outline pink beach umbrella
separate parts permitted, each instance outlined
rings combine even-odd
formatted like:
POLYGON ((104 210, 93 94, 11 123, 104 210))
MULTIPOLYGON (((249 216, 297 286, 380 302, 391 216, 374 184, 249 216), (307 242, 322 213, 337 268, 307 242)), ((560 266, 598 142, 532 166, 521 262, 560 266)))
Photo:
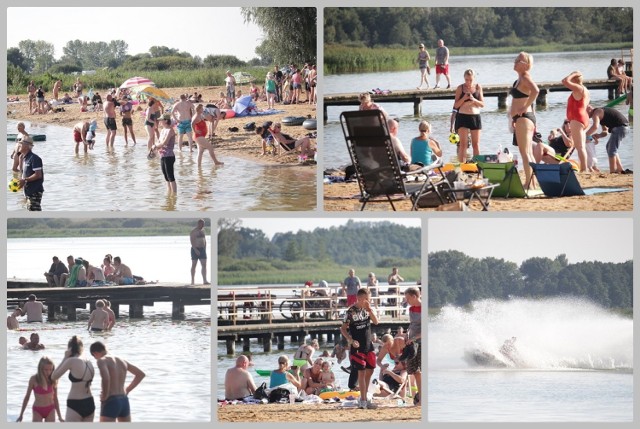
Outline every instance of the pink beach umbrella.
POLYGON ((133 77, 128 79, 119 87, 122 89, 127 88, 131 88, 137 86, 146 85, 155 86, 155 83, 149 79, 144 77, 133 77))

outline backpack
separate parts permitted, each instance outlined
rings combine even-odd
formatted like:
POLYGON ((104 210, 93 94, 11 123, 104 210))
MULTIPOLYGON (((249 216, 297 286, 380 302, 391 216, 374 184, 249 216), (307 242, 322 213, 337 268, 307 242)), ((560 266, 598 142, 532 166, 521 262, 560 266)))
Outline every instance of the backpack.
POLYGON ((270 396, 264 391, 268 388, 266 382, 263 382, 255 391, 253 397, 258 400, 262 399, 266 399, 270 396))
POLYGON ((289 398, 290 392, 289 390, 281 387, 276 387, 278 388, 275 388, 270 392, 268 397, 269 403, 278 403, 284 400, 284 401, 289 402, 289 398))

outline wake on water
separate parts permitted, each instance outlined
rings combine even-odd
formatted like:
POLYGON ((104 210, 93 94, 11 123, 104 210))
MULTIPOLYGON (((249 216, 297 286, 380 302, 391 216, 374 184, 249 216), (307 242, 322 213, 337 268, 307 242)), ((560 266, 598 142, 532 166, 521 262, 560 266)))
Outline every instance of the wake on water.
POLYGON ((633 371, 633 319, 619 316, 585 299, 567 298, 553 298, 540 300, 514 299, 508 301, 486 300, 473 302, 470 309, 450 306, 444 307, 440 313, 429 321, 428 348, 429 369, 492 368, 545 369, 577 369, 633 371), (501 350, 506 340, 516 337, 512 352, 501 350))

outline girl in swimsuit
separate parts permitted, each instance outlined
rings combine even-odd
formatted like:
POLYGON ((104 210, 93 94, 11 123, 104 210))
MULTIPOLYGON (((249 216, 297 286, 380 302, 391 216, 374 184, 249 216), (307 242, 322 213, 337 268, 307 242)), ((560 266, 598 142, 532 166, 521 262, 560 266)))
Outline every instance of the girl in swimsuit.
POLYGON ((469 142, 469 134, 471 134, 471 142, 473 150, 473 155, 476 156, 480 154, 479 147, 482 125, 481 127, 480 109, 484 107, 483 89, 475 80, 475 72, 471 69, 467 69, 464 73, 464 79, 465 83, 457 87, 453 109, 457 111, 455 122, 455 131, 460 135, 460 141, 458 145, 458 161, 463 163, 466 159, 466 154, 469 142))
POLYGON ((30 378, 27 390, 17 422, 21 422, 32 391, 34 392, 35 401, 32 407, 33 415, 32 422, 55 422, 55 416, 58 415, 59 421, 63 422, 58 401, 57 392, 57 383, 53 381, 51 376, 55 367, 53 363, 47 356, 41 358, 38 364, 38 372, 30 378))
POLYGON ((517 144, 522 159, 522 163, 526 178, 525 189, 532 185, 534 188, 532 169, 529 163, 534 161, 532 146, 533 135, 535 130, 535 116, 533 110, 533 105, 539 93, 539 88, 532 79, 530 73, 533 63, 533 57, 529 54, 525 52, 520 52, 515 60, 513 69, 518 73, 518 79, 515 83, 511 91, 512 101, 509 114, 514 124, 514 130, 517 144))
POLYGON ((148 141, 147 143, 149 152, 153 147, 155 142, 156 136, 155 130, 156 124, 156 112, 159 112, 159 107, 156 105, 158 104, 155 100, 151 98, 148 104, 146 111, 145 129, 146 129, 148 136, 148 141))
POLYGON ((590 101, 590 95, 588 90, 583 84, 583 78, 582 73, 578 71, 574 71, 564 78, 562 82, 565 87, 571 90, 567 104, 567 117, 574 145, 579 157, 580 165, 580 172, 587 171, 586 130, 589 126, 589 118, 586 109, 590 101))
POLYGON ((194 132, 194 138, 198 147, 198 158, 197 163, 198 167, 201 167, 202 158, 205 151, 208 151, 216 166, 221 166, 225 164, 218 160, 215 154, 212 143, 206 138, 208 131, 208 127, 203 113, 205 108, 202 104, 198 104, 196 108, 196 112, 192 118, 192 128, 194 132))
POLYGON ((93 365, 91 361, 82 357, 83 351, 83 344, 81 339, 74 335, 68 342, 68 346, 63 359, 58 368, 51 375, 52 380, 56 381, 68 371, 71 387, 67 399, 67 407, 65 419, 68 422, 92 422, 94 418, 95 408, 95 403, 90 388, 95 372, 93 365))

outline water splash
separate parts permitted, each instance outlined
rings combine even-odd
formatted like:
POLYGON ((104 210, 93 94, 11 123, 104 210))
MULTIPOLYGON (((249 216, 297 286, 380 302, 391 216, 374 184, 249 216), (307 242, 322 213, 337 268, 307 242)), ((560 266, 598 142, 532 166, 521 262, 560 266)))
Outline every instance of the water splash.
POLYGON ((440 369, 466 368, 479 364, 468 357, 474 353, 483 353, 496 359, 494 367, 512 367, 532 369, 586 369, 631 371, 633 367, 633 319, 620 316, 585 299, 567 298, 553 298, 539 300, 513 299, 508 301, 486 300, 474 302, 470 309, 450 306, 444 307, 440 314, 429 320, 429 367, 440 369), (500 350, 506 339, 517 337, 515 359, 508 359, 500 350))

